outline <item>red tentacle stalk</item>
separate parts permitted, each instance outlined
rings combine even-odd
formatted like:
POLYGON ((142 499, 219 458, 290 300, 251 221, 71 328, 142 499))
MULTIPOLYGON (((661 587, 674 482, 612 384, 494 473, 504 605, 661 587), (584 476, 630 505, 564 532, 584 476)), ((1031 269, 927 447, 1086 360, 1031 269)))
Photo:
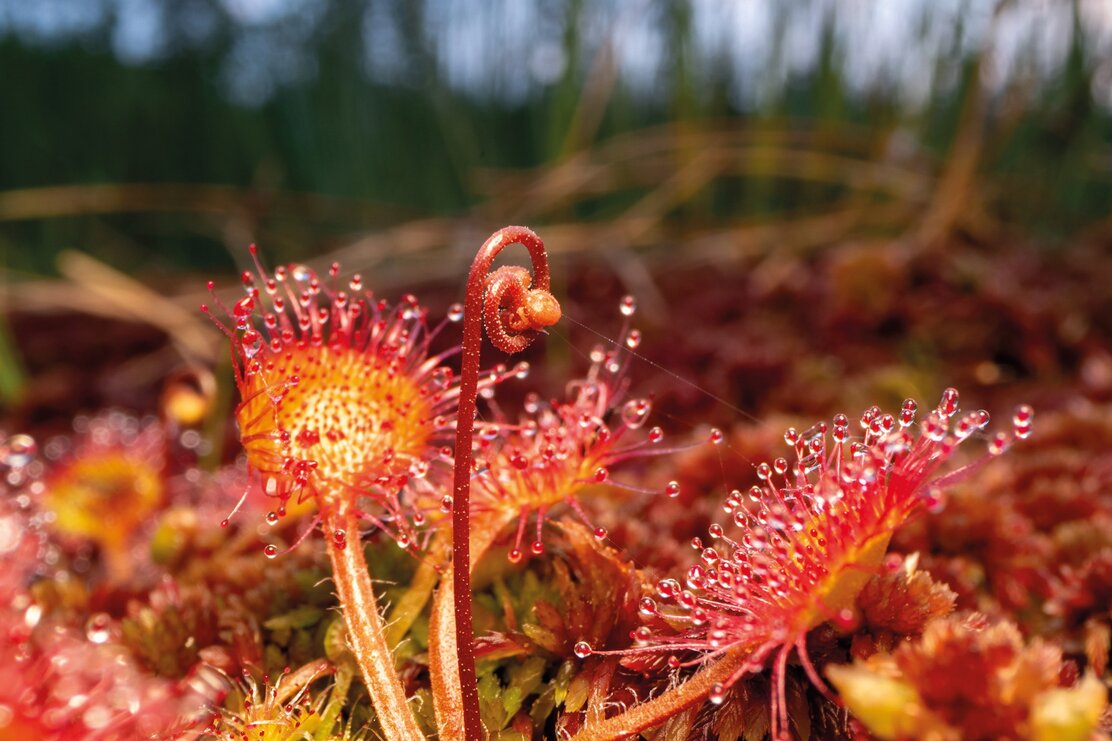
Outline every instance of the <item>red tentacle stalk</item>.
POLYGON ((467 741, 478 741, 482 738, 474 657, 470 575, 469 530, 470 508, 469 501, 473 435, 483 324, 493 345, 504 352, 515 353, 524 350, 543 328, 554 324, 560 319, 560 306, 550 292, 550 274, 544 244, 535 233, 525 227, 509 226, 494 233, 480 248, 470 270, 466 292, 455 454, 453 506, 453 573, 455 628, 463 708, 464 734, 467 741), (521 244, 529 251, 533 266, 532 276, 523 268, 509 265, 491 273, 490 269, 497 254, 510 244, 521 244))

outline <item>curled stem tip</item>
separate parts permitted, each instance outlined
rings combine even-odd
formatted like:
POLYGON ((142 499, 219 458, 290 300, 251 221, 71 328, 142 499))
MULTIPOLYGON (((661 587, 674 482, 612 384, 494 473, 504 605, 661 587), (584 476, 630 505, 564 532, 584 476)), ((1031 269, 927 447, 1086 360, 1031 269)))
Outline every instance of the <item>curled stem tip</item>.
POLYGON ((463 709, 463 726, 466 740, 477 741, 482 737, 474 659, 469 560, 469 504, 472 440, 473 434, 483 325, 494 346, 507 353, 521 352, 547 327, 555 324, 561 316, 560 306, 550 292, 550 273, 543 241, 526 227, 507 226, 492 234, 480 248, 471 267, 466 290, 459 401, 456 436, 453 505, 453 575, 455 628, 463 709), (518 266, 507 266, 491 272, 494 259, 506 246, 520 243, 530 252, 532 272, 518 266))

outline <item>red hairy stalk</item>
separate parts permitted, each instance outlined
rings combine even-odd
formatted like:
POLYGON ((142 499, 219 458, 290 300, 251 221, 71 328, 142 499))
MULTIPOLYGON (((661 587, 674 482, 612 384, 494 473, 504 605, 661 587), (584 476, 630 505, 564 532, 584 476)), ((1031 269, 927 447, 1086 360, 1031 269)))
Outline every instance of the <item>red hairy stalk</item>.
POLYGON ((504 352, 515 353, 524 350, 543 328, 554 324, 560 319, 560 306, 550 292, 550 275, 544 244, 537 235, 525 227, 508 226, 494 233, 479 249, 470 271, 466 290, 459 399, 456 434, 453 501, 453 575, 455 628, 465 738, 469 741, 482 739, 474 658, 469 553, 470 480, 472 464, 472 448, 483 324, 493 345, 504 352), (533 269, 532 276, 523 267, 509 266, 490 272, 494 258, 510 244, 521 244, 529 250, 533 269))
POLYGON ((358 539, 349 545, 341 534, 348 532, 359 532, 356 518, 346 502, 340 504, 336 513, 329 518, 330 534, 326 537, 336 591, 342 607, 352 653, 359 659, 360 668, 373 700, 385 738, 419 738, 424 737, 410 710, 395 670, 391 646, 387 642, 362 544, 358 539), (368 662, 365 657, 380 657, 368 662))

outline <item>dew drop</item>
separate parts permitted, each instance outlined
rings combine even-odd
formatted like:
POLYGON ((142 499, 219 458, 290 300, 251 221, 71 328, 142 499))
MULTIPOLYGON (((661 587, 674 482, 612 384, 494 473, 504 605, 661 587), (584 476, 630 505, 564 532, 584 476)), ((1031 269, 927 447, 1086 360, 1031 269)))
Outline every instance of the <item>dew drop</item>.
POLYGON ((594 474, 594 478, 595 482, 600 483, 605 482, 608 477, 608 470, 604 467, 599 467, 594 474))
POLYGON ((522 558, 522 553, 520 549, 514 548, 508 551, 507 557, 508 561, 515 564, 520 562, 522 558))
POLYGON ((625 345, 631 350, 636 349, 640 346, 642 338, 641 332, 636 329, 631 329, 625 339, 625 345))
POLYGON ((709 442, 713 444, 717 445, 722 443, 724 439, 724 434, 720 429, 716 428, 712 428, 709 437, 709 442))
POLYGON ((228 527, 230 523, 228 519, 223 519, 220 523, 220 527, 222 528, 226 528, 228 527))
POLYGON ((270 511, 266 516, 266 521, 269 525, 273 526, 278 523, 280 518, 276 512, 270 511))
POLYGON ((241 338, 241 347, 246 358, 251 358, 255 357, 263 346, 262 336, 259 332, 252 329, 248 329, 243 334, 241 338))
POLYGON ((833 621, 836 627, 844 631, 852 630, 856 626, 857 618, 853 610, 849 608, 842 608, 834 617, 833 621))
POLYGON ((581 659, 584 659, 590 656, 594 652, 590 644, 584 641, 579 641, 574 646, 573 651, 576 656, 581 659))
POLYGON ((945 417, 951 417, 958 411, 959 395, 956 389, 951 387, 944 391, 938 406, 937 411, 945 417))
POLYGON ((593 531, 594 536, 596 539, 601 541, 606 539, 608 535, 607 529, 602 527, 596 527, 593 531))
POLYGON ((440 508, 443 513, 450 513, 452 509, 452 505, 453 501, 451 496, 443 496, 440 502, 440 508))
POLYGON ((630 429, 638 429, 643 425, 651 410, 651 403, 645 399, 635 399, 627 402, 622 408, 621 415, 623 423, 630 429))
POLYGON ((946 427, 942 419, 937 414, 933 414, 922 424, 923 433, 928 439, 934 442, 941 442, 945 437, 946 431, 946 427))
POLYGON ((233 308, 233 314, 236 319, 243 320, 250 316, 254 309, 254 300, 251 296, 247 296, 236 303, 233 308))
POLYGON ((679 582, 672 578, 666 578, 657 583, 657 593, 661 598, 666 600, 673 599, 680 591, 679 582))
POLYGON ((37 451, 37 443, 31 436, 24 434, 17 434, 10 437, 0 448, 0 462, 11 468, 21 468, 30 463, 37 451))
POLYGON ((300 282, 307 282, 311 280, 313 276, 312 271, 306 266, 302 264, 292 264, 289 268, 289 276, 294 280, 300 282))
POLYGON ((924 504, 929 513, 937 514, 943 511, 945 507, 945 498, 941 490, 932 487, 924 496, 924 504))
POLYGON ((664 435, 663 430, 659 427, 654 427, 649 430, 647 437, 650 443, 659 443, 663 439, 664 435))
POLYGON ((994 435, 988 446, 988 451, 990 455, 997 456, 1002 454, 1007 449, 1009 440, 1007 435, 1001 432, 994 435))
POLYGON ((1019 439, 1025 439, 1029 437, 1032 430, 1033 410, 1031 406, 1024 404, 1016 408, 1013 415, 1014 435, 1019 439))
POLYGON ((711 703, 716 705, 720 705, 724 702, 726 690, 724 686, 720 683, 716 683, 711 689, 708 698, 711 703))
POLYGON ((451 322, 455 323, 461 321, 464 316, 464 306, 459 303, 454 303, 449 308, 447 314, 447 319, 451 322))
POLYGON ((627 295, 621 299, 620 306, 620 311, 623 316, 631 316, 636 312, 637 306, 635 298, 633 296, 627 295))
POLYGON ((678 497, 680 493, 680 484, 676 481, 670 481, 666 486, 664 491, 666 495, 672 498, 678 497))
POLYGON ((538 556, 543 554, 545 549, 543 543, 540 541, 534 541, 531 546, 531 551, 533 554, 538 556))
POLYGON ((270 559, 274 559, 278 554, 278 547, 272 544, 267 544, 263 550, 265 556, 270 559))
POLYGON ((639 610, 642 615, 651 616, 657 614, 657 603, 650 597, 642 597, 639 603, 639 610))
POLYGON ((107 642, 111 636, 112 621, 110 615, 100 612, 92 615, 86 622, 86 636, 91 643, 98 644, 102 644, 107 642))

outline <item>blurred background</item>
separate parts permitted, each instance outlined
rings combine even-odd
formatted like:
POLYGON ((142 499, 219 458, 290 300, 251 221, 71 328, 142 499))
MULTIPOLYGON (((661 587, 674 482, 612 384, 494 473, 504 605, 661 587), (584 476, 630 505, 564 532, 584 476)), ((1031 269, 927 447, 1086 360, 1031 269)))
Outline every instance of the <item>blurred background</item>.
MULTIPOLYGON (((569 303, 569 341, 546 350, 556 361, 617 328, 616 296, 638 293, 644 323, 659 330, 657 361, 757 415, 773 402, 790 411, 825 407, 833 394, 805 403, 784 376, 799 348, 776 345, 795 332, 804 348, 866 336, 895 346, 882 362, 865 352, 860 363, 939 368, 983 386, 1024 379, 1075 378, 1087 361, 1100 384, 1107 370, 1106 268, 1112 223, 1112 0, 676 0, 410 0, 0 0, 0 255, 5 313, 0 329, 0 404, 23 427, 107 404, 144 409, 179 368, 216 363, 227 347, 197 311, 209 276, 231 288, 255 241, 269 264, 299 260, 320 269, 337 259, 384 294, 415 287, 436 310, 455 300, 473 250, 503 223, 528 223, 546 238, 569 303), (1043 308, 1064 297, 1077 305, 989 328, 959 342, 907 340, 921 317, 938 317, 939 307, 892 308, 917 286, 946 306, 951 297, 923 276, 936 266, 946 289, 996 281, 1017 304, 1037 305, 1048 274, 1070 275, 1043 308), (753 330, 754 305, 796 309, 753 330), (1034 352, 1003 345, 999 332, 1049 343, 1034 352), (807 328, 818 314, 835 323, 807 328)), ((958 323, 985 315, 983 303, 951 317, 958 323)))

